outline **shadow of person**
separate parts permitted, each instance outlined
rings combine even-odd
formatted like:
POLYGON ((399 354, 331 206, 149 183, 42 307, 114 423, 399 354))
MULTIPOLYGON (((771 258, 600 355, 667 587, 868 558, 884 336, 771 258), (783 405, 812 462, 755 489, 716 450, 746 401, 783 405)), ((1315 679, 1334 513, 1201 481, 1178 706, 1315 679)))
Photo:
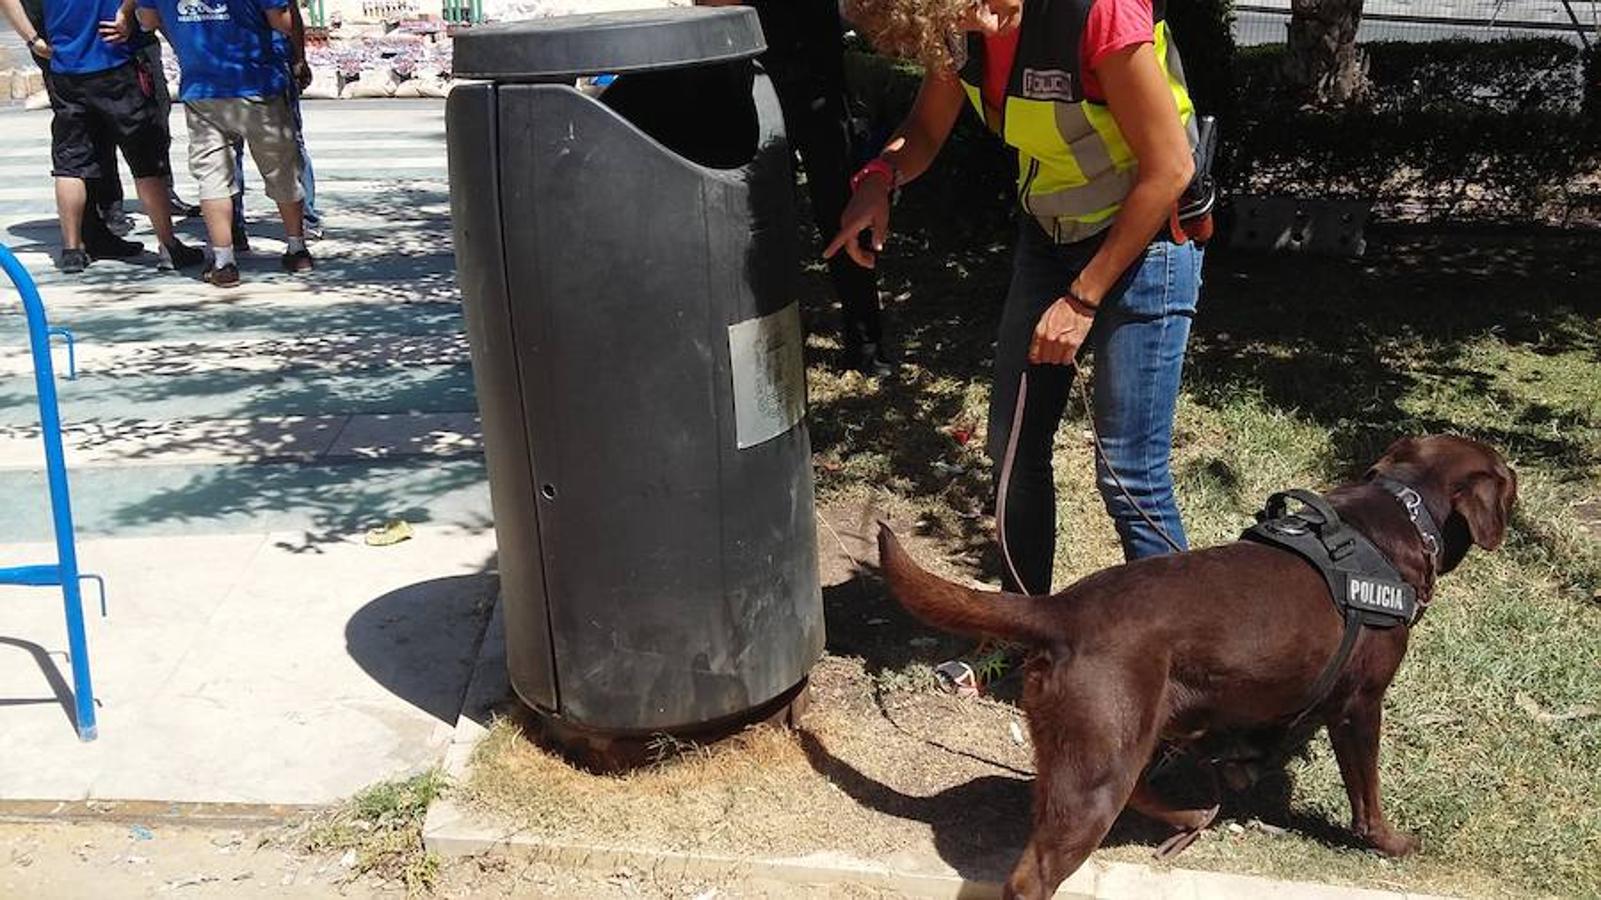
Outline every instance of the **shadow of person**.
POLYGON ((410 585, 380 596, 357 611, 347 623, 345 631, 347 651, 368 675, 399 697, 450 726, 456 723, 498 591, 498 575, 488 572, 435 579, 410 585))
MULTIPOLYGON (((891 816, 929 825, 938 856, 965 880, 984 883, 1001 883, 1011 871, 1031 834, 1031 778, 1002 775, 983 775, 928 796, 912 796, 876 780, 830 752, 819 737, 803 728, 796 736, 812 768, 863 807, 891 816)), ((1117 821, 1101 846, 1138 845, 1154 846, 1170 834, 1165 829, 1127 811, 1117 821)))
MULTIPOLYGON (((862 807, 890 816, 929 825, 938 857, 968 881, 993 884, 1004 881, 1027 842, 1032 826, 1031 778, 1002 775, 983 775, 928 796, 909 795, 868 775, 829 751, 817 734, 802 728, 795 733, 811 767, 862 807)), ((1287 829, 1334 848, 1359 848, 1349 831, 1323 817, 1293 808, 1293 777, 1281 767, 1265 771, 1253 785, 1239 793, 1225 793, 1216 827, 1227 821, 1251 821, 1266 826, 1263 830, 1287 829)), ((1124 809, 1099 847, 1140 846, 1154 849, 1173 834, 1170 828, 1124 809)), ((1174 784, 1171 776, 1162 793, 1175 788, 1182 794, 1194 789, 1192 784, 1174 784)), ((936 744, 932 745, 952 754, 961 752, 936 744)))
POLYGON ((30 655, 44 677, 53 696, 46 698, 0 698, 0 708, 22 706, 42 705, 54 703, 62 708, 70 724, 77 727, 73 691, 47 650, 38 644, 20 639, 0 636, 0 646, 10 646, 22 650, 30 655))

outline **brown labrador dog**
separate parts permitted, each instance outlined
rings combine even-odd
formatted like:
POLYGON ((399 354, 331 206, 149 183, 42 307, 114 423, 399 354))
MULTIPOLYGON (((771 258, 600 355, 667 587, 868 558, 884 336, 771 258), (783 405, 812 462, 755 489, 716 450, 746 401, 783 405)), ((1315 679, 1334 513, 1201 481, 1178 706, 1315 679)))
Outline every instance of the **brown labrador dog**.
MULTIPOLYGON (((1031 839, 1005 888, 1007 897, 1046 898, 1086 860, 1126 805, 1191 837, 1211 822, 1217 808, 1180 809, 1154 794, 1143 778, 1158 742, 1191 743, 1211 734, 1279 732, 1313 700, 1307 695, 1340 646, 1344 626, 1322 577, 1311 565, 1287 551, 1246 541, 1124 564, 1089 576, 1051 597, 980 592, 920 569, 885 526, 879 535, 882 570, 891 594, 913 614, 942 630, 1018 641, 1031 649, 1022 699, 1035 749, 1037 770, 1031 839)), ((1434 436, 1395 442, 1361 482, 1340 487, 1325 496, 1345 522, 1365 534, 1428 603, 1438 575, 1455 569, 1473 544, 1491 551, 1501 546, 1517 491, 1516 475, 1492 448, 1460 437, 1434 436), (1417 491, 1444 536, 1437 559, 1400 502, 1369 480, 1382 474, 1417 491)), ((1400 856, 1417 849, 1418 840, 1391 827, 1381 811, 1377 761, 1383 697, 1406 651, 1410 628, 1365 628, 1333 688, 1306 719, 1327 727, 1349 797, 1354 833, 1379 852, 1400 856)))

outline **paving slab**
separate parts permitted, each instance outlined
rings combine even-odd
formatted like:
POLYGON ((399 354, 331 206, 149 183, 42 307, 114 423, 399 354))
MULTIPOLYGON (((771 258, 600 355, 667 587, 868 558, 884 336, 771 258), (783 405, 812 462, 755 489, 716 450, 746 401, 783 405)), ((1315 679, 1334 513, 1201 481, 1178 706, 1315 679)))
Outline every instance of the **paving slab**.
POLYGON ((482 438, 477 413, 453 413, 433 414, 409 413, 398 415, 368 415, 352 417, 327 452, 328 458, 377 459, 418 456, 443 457, 478 454, 482 451, 482 438))
MULTIPOLYGON (((75 519, 80 536, 184 535, 274 531, 295 532, 311 546, 370 528, 397 517, 415 524, 486 530, 491 520, 486 475, 481 457, 444 459, 352 460, 331 466, 290 463, 206 466, 147 465, 134 468, 85 467, 70 474, 75 519)), ((0 496, 26 514, 0 518, 0 542, 47 540, 52 531, 47 514, 48 495, 43 472, 29 470, 0 470, 0 496)))
MULTIPOLYGON (((44 589, 0 588, 0 800, 151 800, 293 805, 331 803, 379 780, 438 766, 449 745, 497 588, 493 534, 423 528, 411 542, 381 549, 354 540, 305 549, 293 534, 81 541, 83 568, 106 576, 111 598, 111 618, 92 618, 89 638, 102 737, 89 745, 78 742, 64 704, 70 682, 59 593, 44 589)), ((0 565, 53 559, 51 545, 0 546, 0 565)))
MULTIPOLYGON (((459 365, 470 360, 465 334, 390 335, 327 333, 297 335, 279 339, 229 340, 97 341, 91 336, 78 342, 75 355, 78 375, 99 374, 121 377, 190 374, 200 372, 246 371, 263 372, 317 371, 326 372, 360 372, 402 363, 409 365, 459 365)), ((32 355, 20 341, 10 346, 0 346, 0 376, 27 376, 33 373, 32 355)), ((59 342, 55 353, 56 367, 64 376, 68 371, 66 349, 59 342)))
MULTIPOLYGON (((335 413, 461 412, 476 409, 471 368, 466 365, 420 365, 357 373, 275 372, 230 371, 120 377, 96 373, 71 381, 58 381, 57 394, 63 420, 69 423, 135 417, 153 419, 307 416, 335 413)), ((34 382, 31 376, 0 376, 0 427, 31 425, 38 421, 34 382)))
MULTIPOLYGON (((63 428, 63 445, 70 472, 88 467, 219 464, 243 462, 313 461, 327 454, 350 416, 293 416, 250 419, 170 420, 117 420, 71 424, 63 428)), ((0 469, 42 469, 44 464, 42 435, 38 426, 0 428, 0 469)))
MULTIPOLYGON (((481 454, 481 431, 476 413, 407 414, 390 415, 275 417, 232 419, 115 420, 70 424, 63 429, 63 444, 71 471, 94 467, 184 466, 389 459, 424 456, 442 458, 481 454)), ((0 469, 41 470, 45 464, 39 427, 0 427, 0 469)))
MULTIPOLYGON (((251 339, 280 338, 333 333, 368 335, 427 335, 464 328, 460 304, 454 300, 410 301, 396 303, 366 299, 358 295, 335 296, 300 293, 293 296, 294 316, 285 316, 282 294, 244 295, 224 301, 172 296, 143 284, 129 283, 118 289, 115 302, 107 302, 103 290, 58 287, 45 292, 45 303, 54 323, 71 327, 85 351, 100 343, 204 340, 222 334, 251 339), (79 303, 76 298, 90 296, 79 303)), ((14 327, 20 339, 21 323, 12 324, 3 317, 20 314, 20 306, 8 293, 0 293, 0 329, 14 327)), ((64 359, 64 352, 58 348, 57 359, 64 359)))

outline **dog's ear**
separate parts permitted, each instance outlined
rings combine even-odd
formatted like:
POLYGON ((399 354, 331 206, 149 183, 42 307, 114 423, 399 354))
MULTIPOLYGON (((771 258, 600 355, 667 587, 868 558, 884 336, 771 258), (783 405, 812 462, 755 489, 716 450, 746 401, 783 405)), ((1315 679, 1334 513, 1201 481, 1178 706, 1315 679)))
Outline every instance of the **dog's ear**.
POLYGON ((1492 551, 1498 549, 1504 541, 1507 524, 1516 495, 1516 476, 1509 468, 1501 472, 1477 472, 1453 487, 1451 508, 1465 520, 1474 543, 1481 548, 1492 551))

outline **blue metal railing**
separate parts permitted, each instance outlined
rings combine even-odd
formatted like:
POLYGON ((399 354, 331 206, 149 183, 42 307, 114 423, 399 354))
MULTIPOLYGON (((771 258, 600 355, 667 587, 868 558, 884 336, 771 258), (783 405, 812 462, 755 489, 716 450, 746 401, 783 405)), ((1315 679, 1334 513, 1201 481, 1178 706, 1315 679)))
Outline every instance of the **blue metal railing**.
POLYGON ((50 340, 55 334, 67 337, 71 378, 76 376, 75 354, 70 331, 49 328, 36 284, 9 249, 0 245, 0 264, 21 296, 34 366, 57 553, 57 563, 0 568, 0 584, 46 587, 59 586, 63 593, 73 680, 75 725, 81 741, 92 741, 98 736, 80 584, 85 578, 99 581, 102 616, 106 613, 104 584, 95 576, 84 576, 79 573, 50 340))

